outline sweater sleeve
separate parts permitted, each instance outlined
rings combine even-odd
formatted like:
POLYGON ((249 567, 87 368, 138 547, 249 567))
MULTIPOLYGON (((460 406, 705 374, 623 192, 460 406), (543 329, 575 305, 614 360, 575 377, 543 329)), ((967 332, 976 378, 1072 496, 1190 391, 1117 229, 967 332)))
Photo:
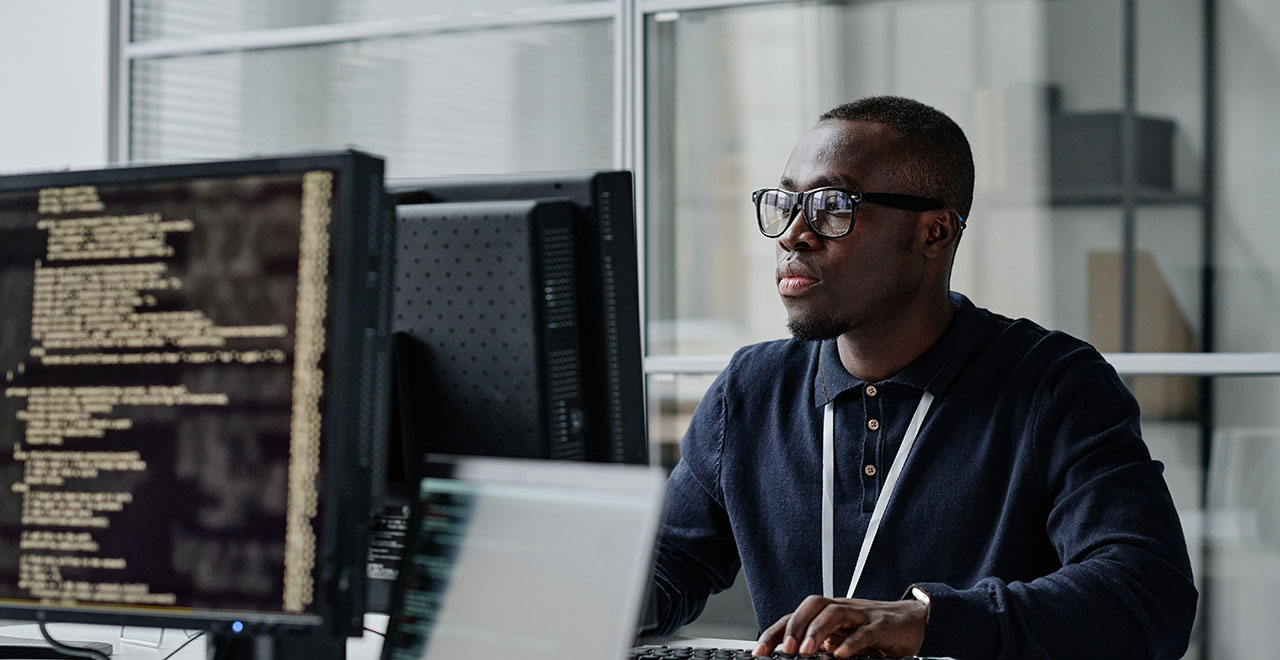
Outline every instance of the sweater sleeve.
POLYGON ((1197 601, 1183 532, 1158 461, 1152 460, 1140 436, 1138 405, 1111 367, 1093 349, 1080 349, 1047 375, 1038 394, 1031 431, 1047 504, 1047 534, 1061 561, 1061 569, 1028 582, 1007 582, 990 577, 963 587, 938 583, 918 584, 930 596, 930 621, 921 655, 945 655, 965 659, 1064 658, 1180 658, 1187 648, 1197 601))
POLYGON ((658 613, 657 634, 669 634, 693 620, 701 613, 708 597, 731 586, 741 564, 720 489, 719 469, 724 437, 724 382, 726 375, 722 373, 700 402, 681 444, 682 457, 668 479, 654 562, 654 592, 658 613))

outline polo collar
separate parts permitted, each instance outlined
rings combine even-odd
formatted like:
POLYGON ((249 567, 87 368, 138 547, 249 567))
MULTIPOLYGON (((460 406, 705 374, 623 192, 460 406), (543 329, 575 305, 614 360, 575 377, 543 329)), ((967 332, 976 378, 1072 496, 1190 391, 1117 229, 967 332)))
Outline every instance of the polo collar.
MULTIPOLYGON (((935 343, 900 372, 881 382, 907 385, 915 389, 932 393, 937 398, 941 398, 969 356, 977 349, 978 334, 975 330, 978 309, 962 294, 951 292, 950 297, 956 309, 952 319, 944 333, 935 343)), ((839 357, 837 340, 824 340, 818 350, 819 365, 814 381, 814 406, 820 408, 847 391, 864 386, 866 382, 854 377, 844 369, 839 357)))

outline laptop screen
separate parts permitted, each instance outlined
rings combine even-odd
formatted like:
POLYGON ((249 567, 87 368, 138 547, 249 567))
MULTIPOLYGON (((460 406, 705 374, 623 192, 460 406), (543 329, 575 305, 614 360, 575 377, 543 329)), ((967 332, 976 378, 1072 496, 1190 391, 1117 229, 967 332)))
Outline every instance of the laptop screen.
POLYGON ((383 652, 383 660, 431 660, 516 654, 522 658, 623 658, 632 644, 646 582, 663 486, 661 473, 656 469, 632 466, 489 459, 462 460, 449 467, 450 478, 426 478, 420 484, 419 505, 401 572, 383 652))

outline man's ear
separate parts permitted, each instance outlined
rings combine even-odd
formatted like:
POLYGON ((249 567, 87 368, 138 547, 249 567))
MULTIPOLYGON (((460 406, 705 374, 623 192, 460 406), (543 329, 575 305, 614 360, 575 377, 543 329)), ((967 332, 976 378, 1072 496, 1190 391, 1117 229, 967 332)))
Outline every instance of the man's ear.
POLYGON ((962 228, 958 213, 952 209, 946 208, 926 212, 922 214, 925 257, 935 258, 949 251, 959 239, 962 228))

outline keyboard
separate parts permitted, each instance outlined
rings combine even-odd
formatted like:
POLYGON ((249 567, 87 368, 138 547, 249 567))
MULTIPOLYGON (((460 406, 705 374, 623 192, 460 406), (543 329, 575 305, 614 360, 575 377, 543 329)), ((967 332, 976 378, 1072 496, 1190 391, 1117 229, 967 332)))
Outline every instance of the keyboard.
MULTIPOLYGON (((752 660, 752 650, 652 645, 635 646, 630 651, 629 660, 752 660)), ((776 652, 770 656, 761 656, 777 660, 791 660, 796 659, 811 660, 836 660, 834 656, 824 652, 804 656, 776 652)), ((873 656, 851 656, 850 660, 872 660, 873 656)), ((895 660, 876 656, 873 660, 895 660)))

